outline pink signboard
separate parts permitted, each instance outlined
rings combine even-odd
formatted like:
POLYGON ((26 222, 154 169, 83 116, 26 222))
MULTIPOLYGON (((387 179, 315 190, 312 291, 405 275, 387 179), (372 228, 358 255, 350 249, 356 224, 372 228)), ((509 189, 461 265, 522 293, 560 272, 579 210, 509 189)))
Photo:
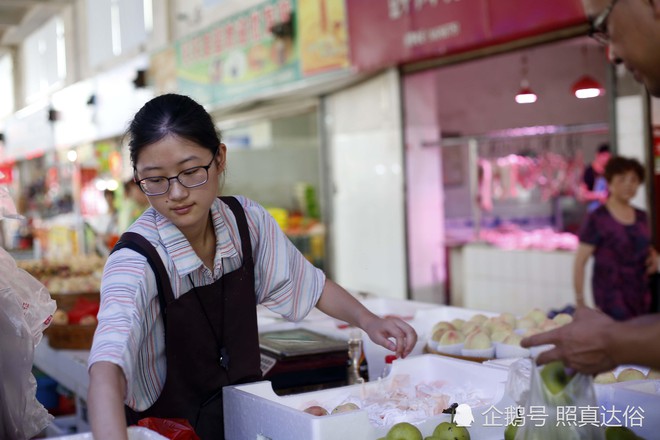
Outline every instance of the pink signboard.
POLYGON ((549 1, 523 0, 347 0, 352 64, 362 70, 368 70, 455 53, 549 31, 584 22, 585 17, 580 0, 557 0, 549 1))

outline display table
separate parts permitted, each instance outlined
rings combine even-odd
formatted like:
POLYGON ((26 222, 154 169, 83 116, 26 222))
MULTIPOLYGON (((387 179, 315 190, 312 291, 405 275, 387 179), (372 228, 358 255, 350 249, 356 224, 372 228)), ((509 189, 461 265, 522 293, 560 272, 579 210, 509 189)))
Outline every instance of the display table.
POLYGON ((89 382, 89 378, 87 368, 87 362, 89 355, 89 351, 85 350, 60 350, 51 348, 48 344, 48 338, 44 337, 35 350, 34 355, 34 366, 52 378, 75 395, 76 411, 76 415, 75 424, 78 432, 88 432, 90 429, 87 419, 86 401, 89 382))

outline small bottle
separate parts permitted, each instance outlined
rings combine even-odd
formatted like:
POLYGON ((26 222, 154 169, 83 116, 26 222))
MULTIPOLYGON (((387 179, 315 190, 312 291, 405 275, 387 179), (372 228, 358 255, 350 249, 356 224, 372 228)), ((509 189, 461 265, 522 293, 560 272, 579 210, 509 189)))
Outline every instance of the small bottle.
POLYGON ((381 373, 380 378, 381 379, 383 379, 389 375, 392 369, 392 362, 397 359, 397 355, 389 355, 385 356, 385 364, 381 373))
POLYGON ((360 360, 362 353, 362 339, 359 331, 352 331, 349 337, 348 344, 348 363, 347 380, 349 385, 363 382, 363 379, 360 375, 360 360))

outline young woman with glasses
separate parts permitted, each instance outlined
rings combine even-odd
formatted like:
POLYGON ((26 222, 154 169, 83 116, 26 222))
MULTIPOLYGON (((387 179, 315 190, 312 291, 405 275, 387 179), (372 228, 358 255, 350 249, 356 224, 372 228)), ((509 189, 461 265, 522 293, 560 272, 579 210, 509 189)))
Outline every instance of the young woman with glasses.
POLYGON ((238 196, 218 198, 219 180, 226 168, 226 146, 222 144, 209 114, 196 102, 185 96, 170 94, 154 98, 137 113, 128 130, 130 154, 136 183, 147 196, 151 205, 120 239, 104 269, 98 325, 90 355, 89 415, 94 437, 101 439, 126 439, 126 425, 144 417, 181 418, 188 420, 202 439, 223 439, 222 386, 261 379, 256 304, 262 304, 291 321, 300 321, 315 307, 336 318, 363 329, 373 341, 404 357, 411 352, 417 337, 411 326, 396 318, 379 318, 307 261, 291 243, 263 207, 247 198, 238 196))

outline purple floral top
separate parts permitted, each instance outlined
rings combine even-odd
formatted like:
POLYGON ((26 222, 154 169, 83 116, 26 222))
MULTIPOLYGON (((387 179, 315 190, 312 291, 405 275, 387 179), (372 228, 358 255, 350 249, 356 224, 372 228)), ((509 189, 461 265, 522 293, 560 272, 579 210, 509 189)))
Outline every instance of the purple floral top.
POLYGON ((625 225, 617 221, 605 206, 600 206, 588 216, 581 229, 579 236, 580 242, 594 246, 594 265, 592 287, 595 303, 601 310, 617 320, 624 320, 650 312, 651 299, 645 263, 650 247, 650 232, 646 212, 635 209, 635 222, 629 225, 625 225))

